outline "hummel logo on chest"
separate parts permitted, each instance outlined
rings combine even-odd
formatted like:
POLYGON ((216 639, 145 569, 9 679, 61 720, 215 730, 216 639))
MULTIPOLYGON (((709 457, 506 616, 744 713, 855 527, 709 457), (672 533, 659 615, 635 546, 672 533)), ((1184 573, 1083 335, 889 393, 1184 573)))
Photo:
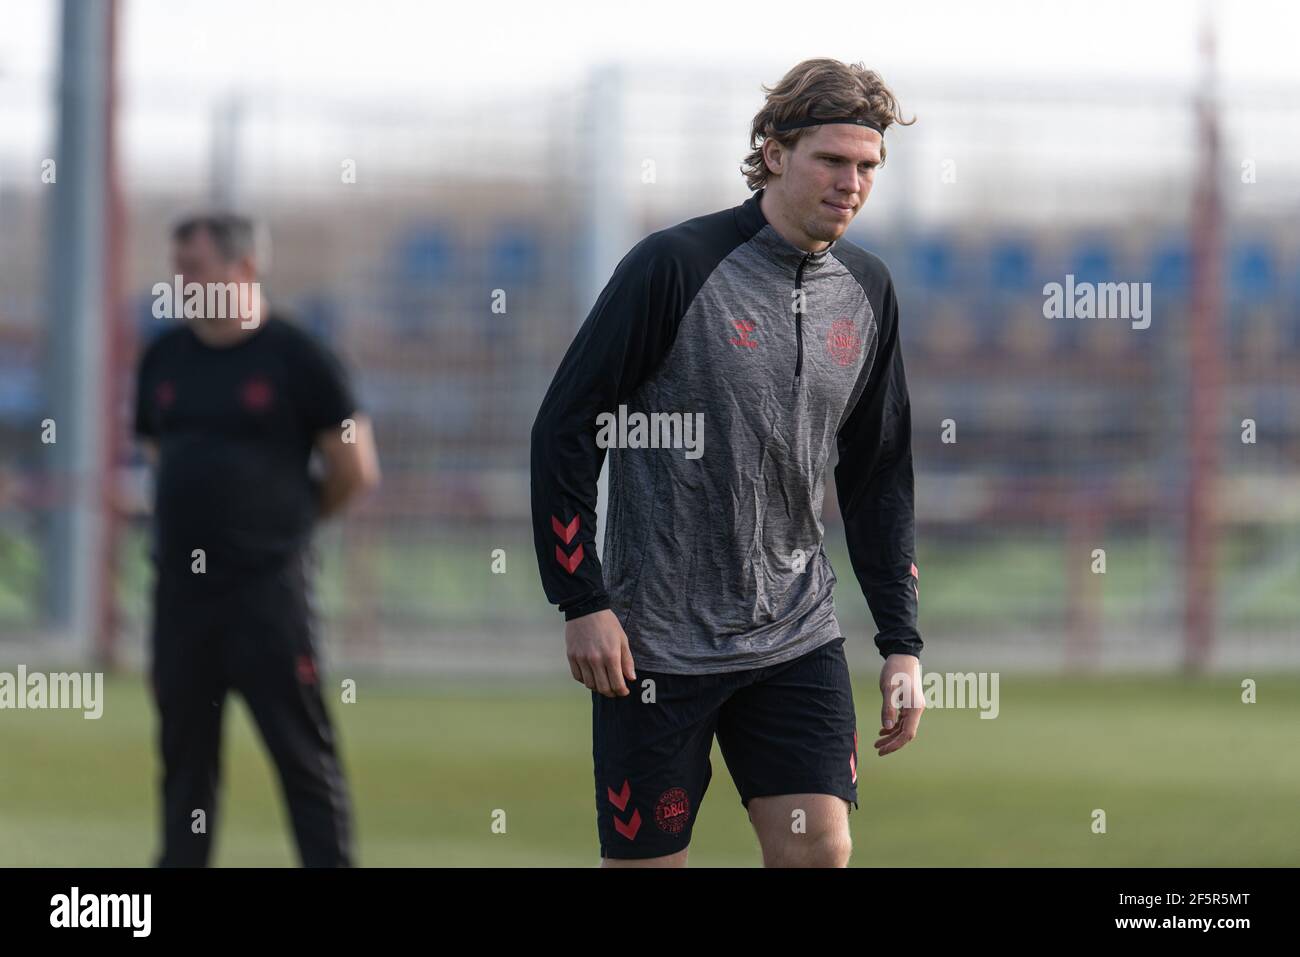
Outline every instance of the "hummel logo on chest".
POLYGON ((739 336, 730 338, 730 344, 737 347, 754 348, 758 347, 758 342, 750 336, 756 327, 754 323, 746 320, 732 320, 732 324, 739 334, 739 336))

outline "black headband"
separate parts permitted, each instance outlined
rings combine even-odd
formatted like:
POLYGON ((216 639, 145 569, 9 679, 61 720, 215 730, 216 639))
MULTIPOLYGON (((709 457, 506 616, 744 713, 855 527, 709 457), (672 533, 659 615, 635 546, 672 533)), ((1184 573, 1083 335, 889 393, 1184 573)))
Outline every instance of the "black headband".
POLYGON ((836 117, 822 118, 810 116, 804 119, 782 123, 774 126, 775 132, 788 132, 793 130, 817 125, 834 124, 850 124, 863 126, 879 132, 883 138, 884 132, 882 126, 872 119, 855 117, 836 117))

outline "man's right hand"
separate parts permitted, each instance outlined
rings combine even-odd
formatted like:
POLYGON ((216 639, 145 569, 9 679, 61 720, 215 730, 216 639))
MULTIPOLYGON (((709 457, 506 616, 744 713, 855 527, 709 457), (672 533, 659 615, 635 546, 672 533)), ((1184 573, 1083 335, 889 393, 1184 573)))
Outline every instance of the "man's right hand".
POLYGON ((606 609, 565 622, 565 632, 567 655, 573 677, 588 688, 607 697, 622 697, 630 693, 625 681, 636 681, 634 665, 626 635, 617 617, 611 610, 606 609))

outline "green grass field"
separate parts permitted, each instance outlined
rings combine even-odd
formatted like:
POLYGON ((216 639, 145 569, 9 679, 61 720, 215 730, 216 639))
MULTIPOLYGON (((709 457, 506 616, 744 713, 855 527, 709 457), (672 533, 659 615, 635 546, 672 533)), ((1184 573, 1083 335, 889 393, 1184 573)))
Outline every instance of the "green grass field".
MULTIPOLYGON (((317 590, 327 616, 358 610, 371 618, 394 618, 442 629, 496 622, 507 628, 555 618, 540 588, 528 528, 515 526, 468 532, 418 525, 381 528, 362 559, 334 525, 320 536, 321 573, 317 590), (493 575, 486 540, 510 555, 510 574, 493 575), (349 555, 366 569, 373 591, 363 596, 353 585, 349 555)), ((1091 562, 1090 554, 1068 555, 1057 530, 1045 529, 1038 536, 985 531, 964 538, 930 536, 919 541, 923 633, 940 629, 997 633, 1009 623, 1054 632, 1065 628, 1069 592, 1066 561, 1091 562)), ((1287 544, 1296 538, 1284 525, 1270 534, 1238 532, 1222 537, 1217 552, 1222 627, 1232 633, 1286 631, 1300 618, 1300 548, 1287 544)), ((1108 571, 1096 584, 1103 624, 1118 628, 1145 627, 1155 615, 1173 623, 1179 613, 1177 543, 1115 531, 1106 535, 1108 571)), ((41 560, 36 537, 0 529, 0 628, 40 628, 41 560)), ((118 601, 124 621, 142 621, 146 615, 151 577, 142 523, 135 523, 124 536, 117 586, 118 601)), ((874 630, 849 562, 841 525, 828 523, 825 549, 840 579, 836 610, 842 625, 853 633, 874 630)))
MULTIPOLYGON (((930 710, 918 739, 896 755, 878 759, 871 748, 879 702, 870 676, 858 675, 857 697, 862 744, 861 810, 851 816, 857 866, 1152 865, 1300 865, 1296 810, 1300 792, 1300 676, 1259 676, 1258 704, 1242 704, 1237 681, 1134 678, 1073 680, 1002 675, 999 718, 985 721, 974 710, 930 710), (1090 826, 1093 808, 1105 809, 1108 833, 1094 835, 1090 826)), ((588 694, 576 684, 536 683, 476 691, 402 685, 361 677, 356 704, 334 706, 356 804, 360 864, 372 866, 591 866, 596 860, 588 694), (495 809, 506 811, 506 834, 491 831, 495 809)), ((148 864, 155 850, 157 796, 152 714, 140 679, 127 676, 108 682, 104 717, 90 722, 73 712, 0 711, 0 865, 104 866, 148 864)), ((217 839, 217 865, 281 866, 296 863, 273 774, 240 701, 227 712, 224 809, 217 839)), ((760 858, 746 818, 716 748, 714 778, 697 823, 690 861, 697 866, 757 866, 760 858)))

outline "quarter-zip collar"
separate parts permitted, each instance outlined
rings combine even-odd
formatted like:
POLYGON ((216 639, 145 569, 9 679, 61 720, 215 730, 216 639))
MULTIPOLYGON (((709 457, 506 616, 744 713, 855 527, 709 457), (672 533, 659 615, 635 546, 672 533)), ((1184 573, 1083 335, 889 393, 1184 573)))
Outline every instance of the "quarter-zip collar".
POLYGON ((787 240, 768 222, 760 207, 760 200, 766 190, 760 189, 736 209, 738 226, 744 234, 751 237, 750 244, 771 262, 789 270, 792 277, 801 266, 805 276, 819 268, 829 260, 838 240, 833 241, 825 248, 817 252, 809 252, 794 245, 787 240))

